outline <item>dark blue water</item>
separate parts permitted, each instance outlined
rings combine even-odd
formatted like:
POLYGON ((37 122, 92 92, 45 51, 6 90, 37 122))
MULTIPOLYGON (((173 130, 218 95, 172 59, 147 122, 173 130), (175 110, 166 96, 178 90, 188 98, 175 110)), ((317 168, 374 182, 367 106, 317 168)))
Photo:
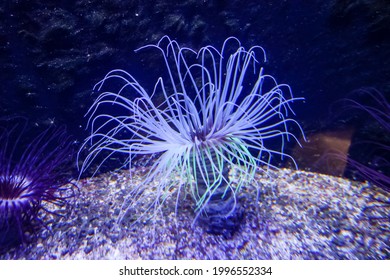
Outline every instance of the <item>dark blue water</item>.
MULTIPOLYGON (((378 145, 388 146, 390 142, 389 132, 373 117, 360 110, 346 110, 344 98, 356 99, 365 104, 376 106, 369 96, 362 93, 362 88, 372 88, 389 102, 390 65, 389 61, 390 39, 390 8, 386 1, 301 1, 226 1, 147 1, 91 1, 3 1, 0 5, 0 116, 19 115, 27 117, 34 129, 43 129, 48 126, 65 124, 78 143, 86 137, 84 114, 97 96, 91 92, 93 87, 110 69, 121 68, 135 75, 146 88, 152 88, 156 77, 161 75, 161 59, 149 52, 134 53, 134 49, 149 43, 156 43, 165 33, 185 46, 197 49, 205 45, 212 45, 219 48, 227 36, 236 36, 247 49, 253 45, 261 45, 267 52, 267 61, 264 65, 265 73, 273 75, 279 83, 288 83, 292 88, 294 95, 304 97, 306 102, 294 104, 294 110, 309 139, 322 141, 326 133, 336 134, 335 139, 346 139, 347 145, 345 156, 389 175, 389 150, 378 149, 378 145), (369 142, 364 151, 356 143, 369 142)), ((292 146, 287 148, 294 153, 300 167, 315 171, 332 173, 332 170, 321 168, 317 161, 332 147, 317 145, 306 147, 304 152, 292 146)), ((333 174, 366 179, 349 164, 333 174)))

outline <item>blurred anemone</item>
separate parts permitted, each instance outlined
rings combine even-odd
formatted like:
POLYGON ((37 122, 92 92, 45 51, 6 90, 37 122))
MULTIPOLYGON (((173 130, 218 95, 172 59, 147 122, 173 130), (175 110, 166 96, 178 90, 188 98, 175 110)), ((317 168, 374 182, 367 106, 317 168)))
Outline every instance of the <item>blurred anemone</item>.
MULTIPOLYGON (((368 181, 389 193, 390 189, 390 104, 385 95, 373 88, 363 88, 350 93, 351 97, 341 99, 333 104, 330 115, 332 116, 328 122, 330 127, 326 132, 318 133, 314 137, 310 137, 312 143, 317 143, 311 146, 317 150, 316 155, 322 155, 318 158, 312 159, 310 167, 317 171, 336 176, 343 176, 354 180, 363 181, 368 181)), ((305 156, 306 160, 311 159, 305 156)), ((305 148, 309 149, 309 144, 305 148)))
POLYGON ((10 246, 14 246, 26 241, 27 234, 32 237, 39 226, 44 224, 40 216, 41 210, 53 213, 51 205, 63 206, 67 199, 75 195, 74 185, 70 184, 69 174, 65 172, 66 165, 70 162, 72 153, 71 144, 64 128, 48 128, 27 144, 24 138, 28 136, 26 132, 27 122, 21 118, 0 119, 4 125, 0 127, 0 248, 6 248, 10 246))
POLYGON ((168 197, 176 195, 176 212, 179 199, 182 193, 191 195, 195 203, 196 220, 200 219, 209 232, 230 236, 238 227, 242 217, 242 210, 239 204, 238 193, 243 186, 253 180, 258 165, 272 166, 273 156, 290 158, 295 165, 295 160, 284 152, 285 142, 292 139, 299 143, 291 129, 295 128, 298 133, 303 133, 298 123, 287 115, 294 114, 289 105, 294 101, 303 99, 293 97, 289 86, 285 84, 278 84, 272 76, 264 74, 259 59, 266 61, 265 52, 261 47, 255 46, 246 51, 238 39, 231 37, 225 40, 221 50, 209 45, 197 51, 182 46, 165 35, 156 45, 148 45, 137 49, 154 48, 160 51, 167 71, 165 76, 158 78, 150 95, 131 74, 123 70, 112 70, 94 87, 100 94, 88 111, 88 126, 91 131, 82 148, 88 147, 89 152, 80 167, 81 174, 90 167, 103 153, 96 170, 114 154, 122 153, 128 156, 124 166, 133 162, 136 156, 158 154, 157 158, 152 164, 143 181, 133 189, 125 200, 122 218, 125 214, 151 184, 158 185, 148 209, 158 212, 168 197), (229 172, 234 169, 237 181, 229 179, 229 172), (155 102, 161 95, 164 99, 157 104, 155 102), (115 114, 110 109, 110 105, 115 105, 115 114), (174 173, 178 175, 179 182, 173 178, 174 173), (106 83, 110 84, 110 89, 106 90, 106 83))
POLYGON ((351 173, 353 178, 359 180, 367 180, 390 193, 390 103, 382 93, 373 88, 364 88, 353 93, 354 97, 343 99, 341 110, 343 113, 358 119, 361 123, 359 129, 362 131, 357 131, 356 134, 360 133, 359 139, 353 142, 350 147, 348 157, 342 157, 338 151, 334 151, 329 155, 335 159, 344 160, 348 165, 348 173, 351 173))

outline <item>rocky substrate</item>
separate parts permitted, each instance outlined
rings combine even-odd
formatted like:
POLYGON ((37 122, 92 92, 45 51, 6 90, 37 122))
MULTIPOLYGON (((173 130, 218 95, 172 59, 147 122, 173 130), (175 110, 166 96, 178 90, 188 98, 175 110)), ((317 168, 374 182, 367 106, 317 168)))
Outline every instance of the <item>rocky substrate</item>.
MULTIPOLYGON (((240 191, 240 201, 245 211, 245 217, 242 225, 231 239, 226 239, 222 236, 208 234, 194 222, 193 203, 189 196, 184 197, 175 212, 176 199, 167 199, 153 219, 146 219, 147 215, 143 216, 148 198, 153 196, 153 185, 143 193, 144 199, 130 209, 121 223, 117 224, 124 197, 134 185, 141 182, 141 177, 134 176, 130 179, 128 172, 107 173, 91 179, 85 179, 78 182, 80 194, 73 204, 53 211, 62 211, 66 215, 60 216, 42 212, 42 218, 48 227, 42 227, 33 241, 17 248, 13 248, 0 255, 0 259, 253 259, 390 259, 390 201, 389 194, 371 184, 350 181, 340 178, 309 172, 281 169, 274 171, 259 170, 256 176, 257 188, 249 184, 240 191)), ((140 169, 132 174, 142 174, 145 170, 140 169)))

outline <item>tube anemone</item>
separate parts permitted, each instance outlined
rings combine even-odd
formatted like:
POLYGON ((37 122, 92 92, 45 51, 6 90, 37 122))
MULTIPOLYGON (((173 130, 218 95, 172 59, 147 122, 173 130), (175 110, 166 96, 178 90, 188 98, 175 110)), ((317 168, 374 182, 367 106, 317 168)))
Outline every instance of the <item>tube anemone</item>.
MULTIPOLYGON (((233 228, 240 215, 238 193, 243 185, 254 179, 255 171, 259 165, 273 166, 271 160, 273 156, 289 157, 295 164, 295 160, 284 152, 285 141, 294 140, 299 144, 297 137, 290 130, 291 125, 298 128, 298 133, 303 133, 298 123, 287 115, 293 113, 290 106, 293 101, 303 99, 293 97, 289 86, 285 84, 278 84, 272 76, 264 74, 259 59, 266 61, 265 51, 258 45, 246 50, 238 39, 231 37, 225 40, 220 51, 212 46, 203 47, 197 52, 189 48, 183 48, 175 41, 165 36, 155 45, 147 45, 135 51, 151 48, 157 49, 161 53, 166 72, 166 78, 158 77, 151 95, 129 72, 118 69, 112 70, 93 88, 100 93, 88 112, 88 123, 91 133, 84 143, 82 149, 87 148, 89 152, 80 167, 81 174, 104 153, 98 164, 98 168, 113 155, 120 153, 129 155, 124 165, 131 165, 136 156, 158 154, 157 158, 152 164, 143 181, 130 192, 124 203, 124 214, 152 183, 157 185, 155 196, 148 209, 153 209, 156 214, 168 197, 176 195, 177 204, 181 193, 190 193, 195 202, 195 219, 212 215, 233 228), (211 205, 217 199, 228 203, 216 208, 225 209, 210 215, 211 205), (234 169, 239 181, 233 183, 228 176, 229 169, 234 169), (112 104, 120 114, 113 115, 104 111, 112 104), (163 102, 156 105, 154 100, 157 95, 163 96, 163 102), (279 141, 276 148, 266 145, 270 142, 279 141), (181 181, 173 180, 173 174, 178 174, 181 181)), ((215 232, 225 234, 222 229, 215 232)), ((230 235, 234 229, 228 229, 230 235)))
MULTIPOLYGON (((328 157, 346 161, 354 172, 355 171, 360 179, 367 180, 373 183, 387 191, 390 192, 390 162, 389 158, 390 152, 389 138, 380 139, 384 142, 382 143, 371 140, 359 141, 353 144, 349 152, 352 150, 357 150, 361 151, 364 149, 369 149, 372 151, 366 155, 372 157, 370 160, 371 164, 366 164, 350 157, 346 158, 342 156, 339 151, 329 153, 328 157)), ((364 101, 358 101, 356 97, 352 98, 342 99, 343 103, 342 111, 355 116, 362 112, 365 113, 364 117, 368 116, 370 118, 380 127, 379 131, 382 131, 383 135, 390 135, 390 103, 382 93, 375 89, 371 88, 364 89, 361 89, 353 94, 360 94, 364 101), (351 109, 353 113, 351 114, 351 109)))
POLYGON ((8 125, 0 128, 0 234, 0 248, 6 248, 17 245, 25 241, 26 233, 33 234, 39 225, 44 224, 40 218, 40 210, 51 212, 49 204, 64 205, 67 199, 74 196, 74 185, 68 184, 70 180, 63 168, 70 162, 71 151, 70 142, 64 128, 50 128, 40 134, 25 146, 24 140, 27 123, 23 119, 22 122, 12 126, 8 125))

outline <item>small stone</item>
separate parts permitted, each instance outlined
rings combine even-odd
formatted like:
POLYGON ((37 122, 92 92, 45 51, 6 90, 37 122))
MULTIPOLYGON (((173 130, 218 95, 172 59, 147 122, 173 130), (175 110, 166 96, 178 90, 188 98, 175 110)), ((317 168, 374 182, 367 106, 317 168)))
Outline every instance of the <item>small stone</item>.
POLYGON ((85 253, 88 254, 92 251, 93 247, 91 245, 87 245, 84 250, 85 253))
POLYGON ((61 251, 61 256, 67 255, 66 254, 70 251, 68 249, 65 249, 61 251))
POLYGON ((87 233, 85 229, 82 229, 80 232, 78 237, 81 238, 83 238, 87 236, 87 233))
POLYGON ((346 245, 346 242, 344 237, 342 236, 337 236, 332 239, 332 243, 336 245, 337 246, 342 247, 346 245))

